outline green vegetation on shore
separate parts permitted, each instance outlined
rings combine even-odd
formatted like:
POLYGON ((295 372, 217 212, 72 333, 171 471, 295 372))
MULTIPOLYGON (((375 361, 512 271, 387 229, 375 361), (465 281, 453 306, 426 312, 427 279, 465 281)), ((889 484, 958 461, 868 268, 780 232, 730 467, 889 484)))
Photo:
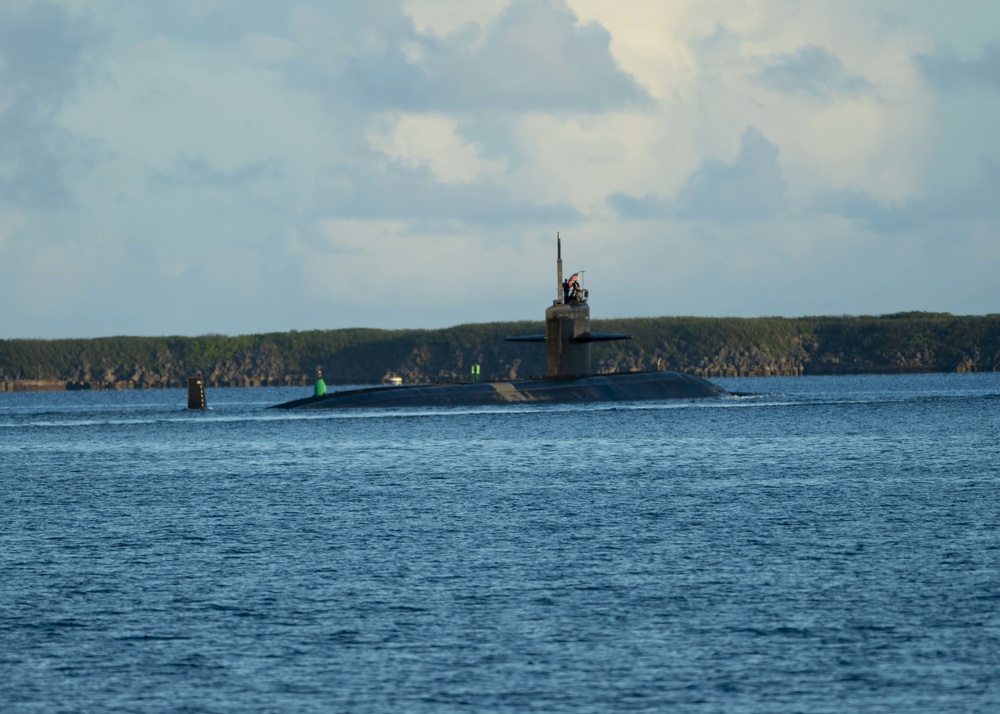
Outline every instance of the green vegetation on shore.
MULTIPOLYGON (((542 321, 532 322, 468 324, 437 330, 340 329, 236 336, 210 335, 195 337, 122 337, 45 340, 0 340, 0 391, 22 388, 149 388, 182 386, 187 378, 201 371, 210 387, 309 384, 319 367, 330 384, 370 384, 394 374, 411 383, 466 380, 471 364, 481 364, 483 379, 503 379, 544 374, 545 358, 542 345, 504 342, 506 336, 545 331, 542 321)), ((593 330, 631 333, 633 340, 599 344, 594 347, 595 371, 676 370, 707 377, 904 372, 971 372, 1000 370, 1000 315, 974 316, 916 312, 880 316, 779 318, 710 318, 676 317, 593 320, 593 330)))

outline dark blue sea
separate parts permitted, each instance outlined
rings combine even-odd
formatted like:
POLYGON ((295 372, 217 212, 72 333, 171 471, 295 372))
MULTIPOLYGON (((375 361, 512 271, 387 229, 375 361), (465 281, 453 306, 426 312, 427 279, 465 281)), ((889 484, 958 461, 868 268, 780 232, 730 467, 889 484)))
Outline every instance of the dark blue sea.
POLYGON ((187 412, 184 391, 0 394, 0 711, 21 712, 1000 712, 1000 374, 716 379, 739 396, 720 400, 562 406, 299 413, 265 408, 309 393, 308 388, 208 389, 209 412, 187 412))

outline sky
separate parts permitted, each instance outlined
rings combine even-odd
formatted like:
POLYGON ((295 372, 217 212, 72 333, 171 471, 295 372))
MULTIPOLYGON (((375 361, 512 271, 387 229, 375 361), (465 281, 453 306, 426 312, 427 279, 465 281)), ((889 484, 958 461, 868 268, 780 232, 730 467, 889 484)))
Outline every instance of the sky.
POLYGON ((566 273, 583 269, 593 317, 873 315, 914 310, 983 314, 1000 312, 1000 7, 994 0, 324 0, 52 0, 0 0, 0 339, 161 335, 246 334, 349 327, 432 328, 479 322, 540 319, 556 295, 556 234, 561 234, 566 273))

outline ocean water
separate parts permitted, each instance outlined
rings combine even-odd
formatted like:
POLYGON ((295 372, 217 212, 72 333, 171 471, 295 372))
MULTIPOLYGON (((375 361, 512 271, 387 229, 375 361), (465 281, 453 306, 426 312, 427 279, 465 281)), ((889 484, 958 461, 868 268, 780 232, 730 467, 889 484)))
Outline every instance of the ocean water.
POLYGON ((724 400, 566 406, 299 413, 264 408, 309 393, 296 389, 209 389, 207 412, 188 412, 184 391, 0 394, 0 710, 7 712, 1000 712, 1000 374, 715 380, 740 396, 724 400))

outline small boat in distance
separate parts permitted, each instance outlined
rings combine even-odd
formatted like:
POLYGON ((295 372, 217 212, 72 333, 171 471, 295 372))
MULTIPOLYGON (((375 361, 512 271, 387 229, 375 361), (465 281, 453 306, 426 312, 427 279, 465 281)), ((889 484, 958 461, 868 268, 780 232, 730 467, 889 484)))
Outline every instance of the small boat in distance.
POLYGON ((546 376, 542 378, 452 384, 402 385, 400 378, 389 375, 384 380, 389 386, 358 389, 312 396, 277 405, 273 408, 320 409, 405 407, 477 406, 502 404, 599 402, 715 398, 729 395, 725 390, 709 381, 689 374, 666 371, 592 374, 591 346, 593 342, 630 339, 630 335, 590 332, 589 293, 581 286, 578 272, 564 281, 561 253, 561 239, 557 233, 557 297, 545 312, 546 331, 542 334, 508 337, 507 341, 544 343, 546 348, 546 376))

